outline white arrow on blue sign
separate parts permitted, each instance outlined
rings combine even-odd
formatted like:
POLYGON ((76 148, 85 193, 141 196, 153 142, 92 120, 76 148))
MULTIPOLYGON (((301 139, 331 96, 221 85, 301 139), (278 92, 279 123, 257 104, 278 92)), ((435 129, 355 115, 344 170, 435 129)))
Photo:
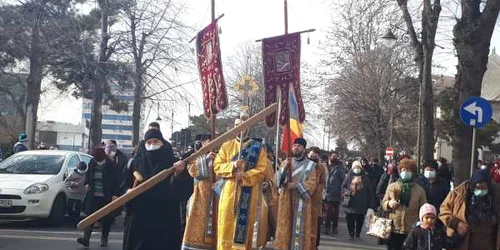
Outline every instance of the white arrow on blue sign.
POLYGON ((469 126, 480 128, 484 126, 489 122, 492 117, 492 108, 489 102, 485 99, 481 97, 471 97, 464 102, 461 106, 460 111, 460 117, 463 123, 469 126))

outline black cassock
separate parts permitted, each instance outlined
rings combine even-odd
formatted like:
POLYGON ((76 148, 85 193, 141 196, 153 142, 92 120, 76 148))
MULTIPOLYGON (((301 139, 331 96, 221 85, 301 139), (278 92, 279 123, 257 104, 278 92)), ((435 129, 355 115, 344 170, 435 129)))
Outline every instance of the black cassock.
MULTIPOLYGON (((180 201, 187 200, 193 191, 193 180, 186 170, 177 176, 172 175, 160 183, 156 186, 145 192, 126 204, 126 212, 123 247, 123 250, 164 250, 168 249, 177 250, 181 248, 182 239, 180 201)), ((165 169, 171 168, 176 160, 173 153, 171 145, 166 141, 163 146, 158 150, 145 152, 138 158, 134 160, 134 164, 129 170, 126 186, 131 187, 133 178, 130 178, 134 171, 139 171, 146 180, 165 169)))

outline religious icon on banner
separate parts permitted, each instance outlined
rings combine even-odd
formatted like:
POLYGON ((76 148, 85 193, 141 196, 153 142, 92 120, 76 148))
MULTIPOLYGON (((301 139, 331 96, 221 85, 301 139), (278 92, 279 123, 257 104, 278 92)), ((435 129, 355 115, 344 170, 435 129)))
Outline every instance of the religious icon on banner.
POLYGON ((276 69, 277 72, 281 73, 285 72, 289 72, 291 70, 290 55, 288 50, 284 51, 279 51, 275 53, 276 69))
MULTIPOLYGON (((298 120, 302 123, 305 119, 305 112, 300 89, 300 52, 301 46, 300 37, 300 33, 293 33, 280 36, 268 38, 264 39, 262 44, 263 56, 264 83, 265 89, 265 107, 269 106, 277 101, 277 91, 281 91, 282 102, 281 105, 281 117, 279 117, 279 123, 282 125, 288 124, 290 118, 289 109, 289 95, 290 87, 292 87, 297 101, 298 120)), ((273 127, 276 121, 276 112, 266 117, 266 126, 273 127)))
POLYGON ((197 34, 196 43, 198 66, 202 85, 204 113, 207 118, 212 116, 225 109, 228 105, 227 91, 222 69, 219 37, 218 36, 217 22, 213 22, 202 30, 197 34))

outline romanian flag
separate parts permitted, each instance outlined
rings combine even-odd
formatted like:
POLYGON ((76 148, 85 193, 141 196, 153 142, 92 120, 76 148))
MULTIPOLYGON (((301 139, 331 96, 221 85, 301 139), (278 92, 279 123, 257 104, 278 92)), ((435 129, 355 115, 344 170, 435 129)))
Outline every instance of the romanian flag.
POLYGON ((289 102, 290 122, 290 126, 285 126, 283 131, 281 147, 281 151, 286 153, 289 152, 288 144, 287 140, 290 140, 290 145, 292 145, 295 139, 299 137, 303 137, 303 129, 302 125, 299 120, 298 104, 297 103, 294 92, 290 90, 289 95, 289 102))

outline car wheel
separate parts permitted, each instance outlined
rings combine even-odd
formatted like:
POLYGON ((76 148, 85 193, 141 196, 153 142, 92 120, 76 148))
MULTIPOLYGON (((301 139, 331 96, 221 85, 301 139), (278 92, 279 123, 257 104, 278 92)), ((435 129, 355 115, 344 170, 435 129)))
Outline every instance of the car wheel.
POLYGON ((51 226, 60 226, 63 224, 64 220, 65 211, 66 211, 65 207, 65 203, 63 195, 58 195, 55 199, 51 209, 51 212, 48 221, 51 226))

